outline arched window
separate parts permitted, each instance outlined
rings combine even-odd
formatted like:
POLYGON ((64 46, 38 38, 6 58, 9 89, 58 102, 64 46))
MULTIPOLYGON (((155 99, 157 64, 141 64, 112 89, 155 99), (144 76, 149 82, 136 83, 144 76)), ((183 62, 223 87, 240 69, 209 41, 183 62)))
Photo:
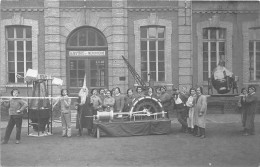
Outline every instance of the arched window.
POLYGON ((94 88, 103 88, 108 86, 108 81, 107 54, 107 43, 106 39, 102 33, 98 30, 92 27, 82 27, 77 29, 69 36, 67 42, 67 46, 68 68, 68 84, 70 88, 72 93, 77 91, 79 88, 83 86, 84 76, 86 75, 87 79, 86 86, 91 89, 94 88))

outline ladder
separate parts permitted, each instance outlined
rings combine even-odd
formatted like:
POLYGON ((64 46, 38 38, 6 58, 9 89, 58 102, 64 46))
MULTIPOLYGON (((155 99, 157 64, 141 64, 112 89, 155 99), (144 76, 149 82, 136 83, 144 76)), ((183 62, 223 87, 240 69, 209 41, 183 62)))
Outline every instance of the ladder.
POLYGON ((126 59, 123 55, 122 57, 128 68, 128 69, 131 73, 135 80, 138 84, 139 85, 140 85, 144 88, 146 88, 147 87, 145 82, 144 82, 140 76, 131 65, 126 59))

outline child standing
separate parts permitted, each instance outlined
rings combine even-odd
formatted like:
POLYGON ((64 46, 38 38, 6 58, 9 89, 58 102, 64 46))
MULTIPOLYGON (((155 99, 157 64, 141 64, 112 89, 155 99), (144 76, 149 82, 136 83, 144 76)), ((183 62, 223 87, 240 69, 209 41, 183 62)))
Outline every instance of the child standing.
POLYGON ((71 113, 70 108, 71 100, 72 99, 68 98, 68 90, 66 89, 62 89, 61 92, 61 97, 54 103, 53 107, 59 102, 60 102, 61 110, 61 114, 62 130, 62 137, 71 137, 71 113))
MULTIPOLYGON (((7 144, 11 134, 15 124, 16 126, 16 144, 18 144, 20 143, 21 135, 22 122, 23 110, 27 108, 28 104, 23 100, 19 98, 13 98, 7 101, 3 101, 1 98, 1 104, 3 103, 5 107, 9 108, 9 116, 10 116, 7 127, 6 128, 4 139, 5 140, 1 143, 3 144, 7 144)), ((11 94, 13 97, 17 97, 19 95, 19 91, 17 89, 13 89, 11 92, 11 94)))

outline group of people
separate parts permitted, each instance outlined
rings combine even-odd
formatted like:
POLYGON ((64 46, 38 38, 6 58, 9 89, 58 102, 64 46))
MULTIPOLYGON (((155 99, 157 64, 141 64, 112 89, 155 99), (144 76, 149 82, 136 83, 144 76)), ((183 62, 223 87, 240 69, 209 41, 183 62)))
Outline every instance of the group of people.
POLYGON ((242 123, 243 129, 242 131, 245 136, 251 135, 255 135, 254 120, 257 108, 257 104, 258 98, 256 94, 256 90, 255 86, 249 86, 248 89, 244 88, 241 89, 241 93, 240 98, 238 102, 238 106, 241 113, 242 123))
MULTIPOLYGON (((93 135, 93 115, 97 115, 97 111, 108 111, 112 110, 115 112, 129 112, 135 99, 140 97, 149 96, 157 99, 161 102, 167 118, 169 118, 169 112, 176 111, 178 121, 181 125, 181 132, 189 133, 201 138, 206 138, 205 131, 206 125, 205 118, 207 111, 207 97, 203 93, 202 87, 192 88, 188 91, 184 88, 181 92, 178 88, 173 88, 173 93, 170 93, 165 86, 157 87, 154 91, 154 88, 150 87, 145 91, 139 85, 136 89, 136 94, 132 88, 127 89, 126 95, 121 94, 120 88, 116 87, 111 90, 105 89, 92 89, 90 93, 87 87, 83 85, 78 94, 78 100, 75 106, 77 110, 76 130, 78 128, 78 136, 81 136, 85 127, 88 135, 93 135)), ((7 144, 15 124, 16 126, 16 144, 20 144, 23 111, 28 107, 27 102, 17 97, 19 93, 18 89, 13 89, 10 94, 15 98, 5 101, 1 100, 1 104, 8 108, 10 117, 2 144, 7 144)), ((241 97, 238 102, 242 115, 242 122, 244 129, 244 135, 254 135, 254 118, 256 111, 257 103, 256 88, 253 86, 249 86, 247 91, 244 87, 241 91, 241 97)), ((54 99, 53 108, 60 102, 61 110, 62 134, 63 137, 71 137, 71 98, 69 98, 69 93, 67 89, 61 89, 61 97, 54 99)), ((123 115, 118 115, 119 119, 123 115)))

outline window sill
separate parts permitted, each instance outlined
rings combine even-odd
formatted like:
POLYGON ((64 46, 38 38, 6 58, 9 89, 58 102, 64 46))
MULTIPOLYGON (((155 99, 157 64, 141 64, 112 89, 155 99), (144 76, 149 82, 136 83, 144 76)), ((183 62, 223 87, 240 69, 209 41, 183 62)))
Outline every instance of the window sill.
MULTIPOLYGON (((8 87, 6 88, 11 87, 22 88, 27 87, 27 84, 19 83, 20 84, 14 83, 8 83, 10 84, 6 84, 5 87, 8 87)), ((28 87, 32 87, 32 84, 29 84, 28 87)))

